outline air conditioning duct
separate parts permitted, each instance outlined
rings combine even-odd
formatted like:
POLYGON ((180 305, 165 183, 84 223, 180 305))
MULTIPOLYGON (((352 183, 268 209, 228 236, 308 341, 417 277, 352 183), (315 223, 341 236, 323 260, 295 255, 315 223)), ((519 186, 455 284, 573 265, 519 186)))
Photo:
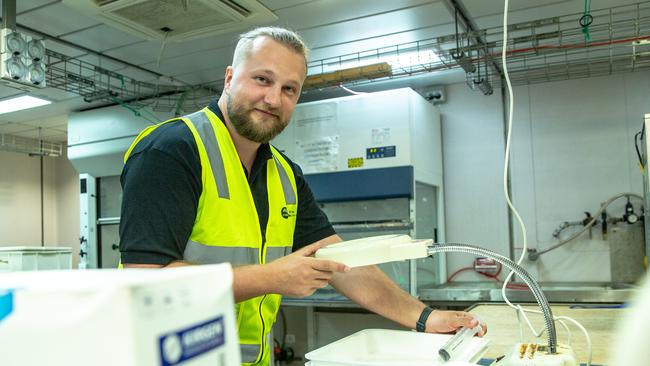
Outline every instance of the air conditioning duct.
POLYGON ((191 1, 173 0, 63 0, 64 4, 111 26, 148 40, 156 40, 179 41, 206 37, 241 30, 255 26, 269 23, 278 19, 276 15, 257 0, 195 0, 191 1))

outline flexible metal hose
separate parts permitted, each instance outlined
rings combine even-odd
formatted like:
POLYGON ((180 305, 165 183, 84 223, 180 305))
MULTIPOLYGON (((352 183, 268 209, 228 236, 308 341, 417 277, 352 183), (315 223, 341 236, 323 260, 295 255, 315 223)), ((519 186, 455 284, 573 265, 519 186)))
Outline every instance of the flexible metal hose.
POLYGON ((536 301, 540 307, 543 315, 548 337, 549 354, 557 354, 557 339, 556 330, 551 309, 545 296, 541 288, 525 269, 506 257, 483 248, 471 245, 459 243, 447 243, 445 244, 434 244, 428 247, 428 255, 431 256, 436 253, 453 252, 465 253, 470 254, 488 257, 493 259, 510 269, 522 279, 527 284, 534 296, 536 301))

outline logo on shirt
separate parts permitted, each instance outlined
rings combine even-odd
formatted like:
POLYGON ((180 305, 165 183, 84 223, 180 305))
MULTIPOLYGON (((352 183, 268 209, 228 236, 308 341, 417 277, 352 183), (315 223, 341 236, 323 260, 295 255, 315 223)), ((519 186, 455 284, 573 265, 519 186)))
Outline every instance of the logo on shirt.
POLYGON ((296 215, 295 210, 296 209, 290 208, 289 208, 285 206, 281 210, 281 214, 284 219, 288 219, 288 218, 296 215))

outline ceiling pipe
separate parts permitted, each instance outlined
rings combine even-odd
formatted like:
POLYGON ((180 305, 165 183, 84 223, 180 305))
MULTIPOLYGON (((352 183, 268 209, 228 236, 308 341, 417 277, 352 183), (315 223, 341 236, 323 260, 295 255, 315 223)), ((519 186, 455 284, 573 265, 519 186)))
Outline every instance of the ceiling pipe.
POLYGON ((16 30, 16 0, 4 0, 2 6, 2 29, 7 29, 16 30))

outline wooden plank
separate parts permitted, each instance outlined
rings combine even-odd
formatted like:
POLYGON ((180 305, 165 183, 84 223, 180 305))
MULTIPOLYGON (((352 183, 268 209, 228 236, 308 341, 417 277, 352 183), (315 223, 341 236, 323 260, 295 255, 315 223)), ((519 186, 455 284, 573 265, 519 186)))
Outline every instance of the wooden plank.
MULTIPOLYGON (((628 310, 624 308, 605 308, 571 309, 569 305, 552 305, 553 316, 569 316, 583 325, 591 336, 593 353, 592 363, 602 365, 608 361, 610 345, 618 322, 628 310)), ((488 325, 488 332, 485 337, 491 341, 484 358, 495 358, 507 353, 515 343, 521 342, 520 333, 516 311, 505 304, 481 304, 469 310, 488 325)), ((571 332, 571 346, 576 353, 580 363, 587 363, 587 353, 586 340, 582 332, 572 323, 566 322, 571 332)), ((547 343, 547 337, 545 333, 541 338, 535 338, 528 327, 522 320, 524 342, 547 343)), ((529 314, 529 318, 537 332, 545 327, 541 314, 529 314)), ((558 343, 568 344, 567 331, 556 321, 558 343)), ((538 310, 537 306, 527 305, 523 307, 538 310)))

